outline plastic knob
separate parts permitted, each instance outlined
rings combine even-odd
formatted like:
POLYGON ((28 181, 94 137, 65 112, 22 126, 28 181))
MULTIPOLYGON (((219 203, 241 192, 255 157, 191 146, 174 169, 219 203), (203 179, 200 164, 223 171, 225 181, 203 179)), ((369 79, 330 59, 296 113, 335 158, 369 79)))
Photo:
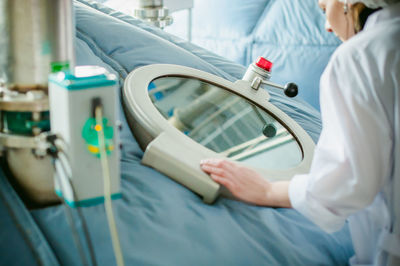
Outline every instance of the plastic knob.
POLYGON ((277 130, 275 126, 276 125, 271 124, 267 124, 265 125, 264 125, 262 133, 263 133, 263 135, 269 138, 271 138, 275 136, 277 132, 277 130))
POLYGON ((273 64, 272 62, 262 57, 259 57, 255 63, 255 65, 269 72, 271 71, 273 64))
POLYGON ((286 96, 291 97, 295 97, 298 93, 298 86, 294 83, 287 83, 284 88, 284 92, 286 96))

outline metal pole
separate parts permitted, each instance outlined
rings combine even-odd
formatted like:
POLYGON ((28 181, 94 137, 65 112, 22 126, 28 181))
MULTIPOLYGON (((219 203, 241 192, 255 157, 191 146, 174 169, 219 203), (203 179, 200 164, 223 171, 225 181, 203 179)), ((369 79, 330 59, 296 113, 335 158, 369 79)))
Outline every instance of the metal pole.
POLYGON ((193 13, 192 8, 189 8, 188 11, 188 15, 187 36, 188 41, 191 42, 192 40, 192 25, 193 13))
POLYGON ((0 0, 0 88, 4 86, 7 82, 10 71, 8 65, 9 67, 9 47, 10 43, 9 34, 9 28, 7 7, 8 1, 6 0, 0 0))
MULTIPOLYGON (((6 23, 9 29, 9 35, 2 31, 0 39, 9 37, 9 53, 11 57, 8 63, 8 88, 24 92, 34 89, 47 89, 47 84, 48 74, 52 71, 53 63, 59 63, 68 64, 74 67, 74 53, 73 44, 74 30, 72 8, 72 0, 2 0, 2 12, 7 12, 6 23)), ((7 60, 1 59, 0 65, 7 60)))

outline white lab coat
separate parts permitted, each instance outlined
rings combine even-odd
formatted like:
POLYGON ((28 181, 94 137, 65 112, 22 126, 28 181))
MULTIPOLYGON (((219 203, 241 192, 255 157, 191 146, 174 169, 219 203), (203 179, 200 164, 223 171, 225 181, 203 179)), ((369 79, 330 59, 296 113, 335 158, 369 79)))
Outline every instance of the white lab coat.
MULTIPOLYGON (((400 263, 400 231, 395 234, 390 233, 393 223, 393 210, 400 207, 394 200, 394 179, 400 178, 400 134, 399 130, 400 50, 400 4, 396 4, 373 14, 367 21, 364 30, 341 45, 333 55, 321 79, 320 88, 323 129, 315 151, 314 159, 309 174, 295 176, 289 184, 289 196, 293 207, 329 233, 341 228, 348 219, 355 252, 355 256, 350 260, 351 264, 376 265, 395 264, 400 263)), ((396 193, 399 200, 400 186, 396 193)))

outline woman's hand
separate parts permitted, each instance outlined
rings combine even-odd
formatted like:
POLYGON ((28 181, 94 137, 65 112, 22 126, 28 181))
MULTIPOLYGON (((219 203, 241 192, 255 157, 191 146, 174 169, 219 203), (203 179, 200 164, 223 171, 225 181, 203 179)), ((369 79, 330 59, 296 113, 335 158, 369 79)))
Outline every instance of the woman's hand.
POLYGON ((205 159, 200 162, 201 169, 205 172, 209 174, 214 181, 224 186, 238 199, 256 205, 280 207, 291 207, 288 195, 288 188, 289 182, 284 181, 280 182, 272 183, 268 181, 255 171, 251 169, 234 162, 222 159, 205 159))
POLYGON ((230 161, 219 159, 208 159, 200 161, 200 165, 202 170, 209 174, 214 181, 224 186, 237 198, 246 202, 258 205, 266 205, 267 192, 270 186, 269 182, 253 170, 230 161))

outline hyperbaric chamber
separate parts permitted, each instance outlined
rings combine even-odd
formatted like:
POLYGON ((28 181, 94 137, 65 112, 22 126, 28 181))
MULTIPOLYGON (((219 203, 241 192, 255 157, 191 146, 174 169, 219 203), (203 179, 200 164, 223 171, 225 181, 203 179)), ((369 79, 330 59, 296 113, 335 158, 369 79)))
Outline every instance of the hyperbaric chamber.
POLYGON ((286 180, 298 173, 304 173, 308 171, 311 164, 314 148, 314 143, 307 133, 293 120, 269 101, 269 93, 263 89, 253 89, 250 81, 240 80, 233 83, 215 75, 184 66, 157 64, 138 68, 128 75, 125 81, 123 92, 123 102, 128 124, 145 153, 141 162, 160 171, 203 197, 204 202, 212 203, 221 192, 227 192, 200 169, 200 159, 224 157, 248 165, 270 180, 286 180))

